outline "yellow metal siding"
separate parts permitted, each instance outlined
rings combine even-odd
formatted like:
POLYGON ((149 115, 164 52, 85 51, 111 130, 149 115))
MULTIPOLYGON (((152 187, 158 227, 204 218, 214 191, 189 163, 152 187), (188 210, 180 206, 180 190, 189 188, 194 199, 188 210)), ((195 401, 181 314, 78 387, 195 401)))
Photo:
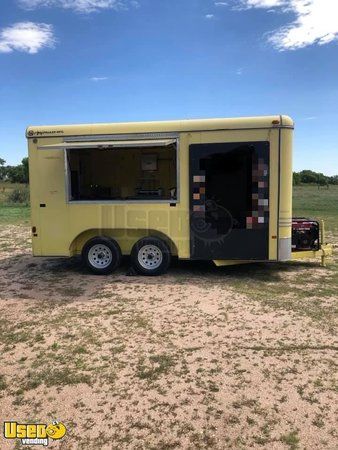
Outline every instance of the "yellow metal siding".
POLYGON ((292 130, 286 129, 281 129, 280 170, 280 198, 279 229, 279 238, 291 238, 292 214, 292 134, 292 130))

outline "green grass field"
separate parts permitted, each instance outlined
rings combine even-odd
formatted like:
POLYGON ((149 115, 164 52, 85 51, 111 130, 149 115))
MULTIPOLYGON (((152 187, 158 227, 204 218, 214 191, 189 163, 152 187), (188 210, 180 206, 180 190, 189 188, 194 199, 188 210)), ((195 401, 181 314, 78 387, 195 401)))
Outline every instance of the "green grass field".
POLYGON ((16 189, 26 189, 26 186, 18 183, 14 184, 0 181, 0 224, 29 225, 30 214, 30 210, 29 206, 22 205, 18 204, 9 204, 7 198, 8 194, 12 191, 16 189))
POLYGON ((30 207, 26 206, 16 206, 0 205, 0 225, 3 224, 26 225, 28 226, 30 222, 30 207))
POLYGON ((338 186, 334 185, 330 185, 329 189, 323 188, 318 189, 318 187, 310 185, 308 186, 294 186, 293 205, 293 216, 301 216, 324 220, 326 224, 326 229, 337 236, 338 233, 338 186))

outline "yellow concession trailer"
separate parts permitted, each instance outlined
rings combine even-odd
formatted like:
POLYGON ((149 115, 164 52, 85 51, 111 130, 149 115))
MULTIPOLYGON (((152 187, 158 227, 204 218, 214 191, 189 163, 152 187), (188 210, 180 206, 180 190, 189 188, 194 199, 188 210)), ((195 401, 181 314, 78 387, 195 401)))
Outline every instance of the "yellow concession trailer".
MULTIPOLYGON (((28 127, 26 134, 28 138, 32 219, 33 255, 38 256, 71 256, 81 254, 88 267, 95 273, 110 273, 119 265, 122 255, 130 255, 132 264, 139 273, 153 275, 165 272, 170 263, 170 258, 212 260, 218 265, 257 261, 283 261, 292 259, 292 149, 293 121, 287 116, 278 115, 265 117, 126 123, 28 127)), ((313 253, 322 251, 320 244, 317 249, 309 248, 313 253)))

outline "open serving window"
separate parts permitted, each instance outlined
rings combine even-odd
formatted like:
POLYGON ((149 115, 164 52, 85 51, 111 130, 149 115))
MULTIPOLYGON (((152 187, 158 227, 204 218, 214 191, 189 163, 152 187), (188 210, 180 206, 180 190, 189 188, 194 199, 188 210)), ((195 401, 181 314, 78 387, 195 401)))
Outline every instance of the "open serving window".
POLYGON ((178 193, 177 158, 177 139, 153 139, 151 140, 132 140, 85 142, 67 142, 55 145, 47 145, 40 148, 48 150, 64 149, 66 161, 66 175, 68 183, 69 202, 110 201, 160 201, 177 202, 178 193))

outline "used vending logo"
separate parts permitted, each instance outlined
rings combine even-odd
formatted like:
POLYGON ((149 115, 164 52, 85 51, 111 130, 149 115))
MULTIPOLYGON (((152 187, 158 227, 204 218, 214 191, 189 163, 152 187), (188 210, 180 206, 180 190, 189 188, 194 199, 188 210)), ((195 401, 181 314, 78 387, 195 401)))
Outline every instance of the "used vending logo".
POLYGON ((50 424, 34 424, 30 423, 26 424, 21 424, 13 421, 4 422, 4 437, 7 439, 20 439, 23 446, 24 445, 39 445, 48 446, 49 442, 49 438, 56 440, 62 439, 66 433, 66 428, 64 424, 58 421, 54 421, 50 424))

